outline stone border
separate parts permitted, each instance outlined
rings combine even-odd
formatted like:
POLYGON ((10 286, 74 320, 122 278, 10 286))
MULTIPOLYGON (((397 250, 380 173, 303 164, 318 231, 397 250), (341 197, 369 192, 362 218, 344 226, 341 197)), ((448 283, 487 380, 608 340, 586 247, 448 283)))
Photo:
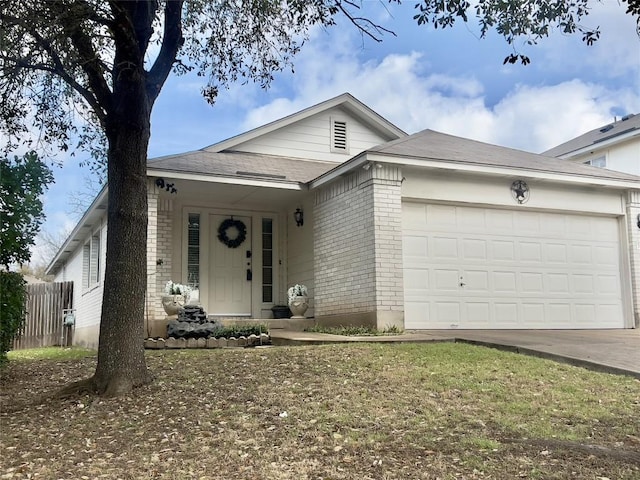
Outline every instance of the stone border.
POLYGON ((166 339, 162 338, 157 339, 149 338, 144 341, 144 349, 190 349, 188 348, 199 349, 208 348, 208 349, 232 347, 253 347, 267 345, 271 345, 270 335, 264 334, 258 335, 253 334, 248 337, 242 336, 238 338, 233 337, 227 338, 191 338, 187 339, 170 337, 166 339))

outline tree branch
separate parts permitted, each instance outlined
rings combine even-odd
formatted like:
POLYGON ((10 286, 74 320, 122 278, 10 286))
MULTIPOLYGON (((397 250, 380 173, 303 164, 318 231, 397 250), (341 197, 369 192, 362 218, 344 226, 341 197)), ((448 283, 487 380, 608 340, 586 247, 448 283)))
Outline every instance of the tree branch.
POLYGON ((362 33, 368 36, 373 40, 379 43, 383 41, 380 37, 384 34, 390 34, 394 36, 397 36, 395 32, 380 25, 365 17, 353 16, 349 10, 343 6, 344 3, 358 9, 361 7, 349 0, 336 0, 335 5, 350 22, 362 33), (372 33, 371 29, 373 29, 377 34, 372 33))
POLYGON ((181 25, 182 21, 182 12, 183 0, 178 1, 168 1, 165 6, 164 31, 163 40, 160 52, 149 72, 146 84, 147 93, 152 104, 157 97, 168 76, 175 61, 178 51, 183 44, 182 29, 181 25))

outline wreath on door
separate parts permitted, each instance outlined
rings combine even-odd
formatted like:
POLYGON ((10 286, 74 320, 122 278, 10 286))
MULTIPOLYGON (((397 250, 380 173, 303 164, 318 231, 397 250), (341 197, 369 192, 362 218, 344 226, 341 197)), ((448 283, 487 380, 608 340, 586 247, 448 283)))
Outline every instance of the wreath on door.
POLYGON ((223 221, 220 225, 218 231, 218 239, 228 247, 231 248, 238 248, 246 239, 247 230, 245 225, 242 221, 231 218, 223 221), (230 238, 228 234, 229 230, 233 228, 237 230, 237 236, 230 238))

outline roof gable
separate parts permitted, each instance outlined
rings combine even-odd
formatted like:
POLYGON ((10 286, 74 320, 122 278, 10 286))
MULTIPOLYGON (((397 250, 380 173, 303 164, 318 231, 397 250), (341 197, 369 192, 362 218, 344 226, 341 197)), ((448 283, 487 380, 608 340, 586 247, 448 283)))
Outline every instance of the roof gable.
POLYGON ((594 150, 609 145, 613 142, 617 142, 622 141, 632 136, 640 136, 640 114, 630 114, 615 122, 594 129, 546 151, 542 153, 547 156, 558 157, 572 156, 578 154, 580 150, 587 148, 594 150))
POLYGON ((406 136, 407 134, 346 92, 339 96, 239 135, 204 148, 206 152, 238 151, 261 154, 276 155, 342 162, 354 155, 373 146, 406 136), (335 120, 347 122, 347 130, 350 140, 350 148, 336 155, 331 149, 333 124, 335 120))

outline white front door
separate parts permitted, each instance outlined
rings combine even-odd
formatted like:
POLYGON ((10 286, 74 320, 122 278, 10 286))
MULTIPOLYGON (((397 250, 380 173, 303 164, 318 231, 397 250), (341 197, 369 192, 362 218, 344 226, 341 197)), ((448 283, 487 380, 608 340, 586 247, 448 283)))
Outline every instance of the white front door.
POLYGON ((251 284, 252 270, 251 227, 251 218, 243 216, 217 215, 210 215, 211 231, 209 276, 210 280, 209 309, 209 314, 224 316, 251 316, 251 284), (224 230, 223 239, 220 239, 220 228, 226 220, 230 226, 224 230), (239 244, 241 232, 237 227, 242 225, 246 230, 244 240, 239 244), (233 220, 234 224, 227 220, 233 220))

